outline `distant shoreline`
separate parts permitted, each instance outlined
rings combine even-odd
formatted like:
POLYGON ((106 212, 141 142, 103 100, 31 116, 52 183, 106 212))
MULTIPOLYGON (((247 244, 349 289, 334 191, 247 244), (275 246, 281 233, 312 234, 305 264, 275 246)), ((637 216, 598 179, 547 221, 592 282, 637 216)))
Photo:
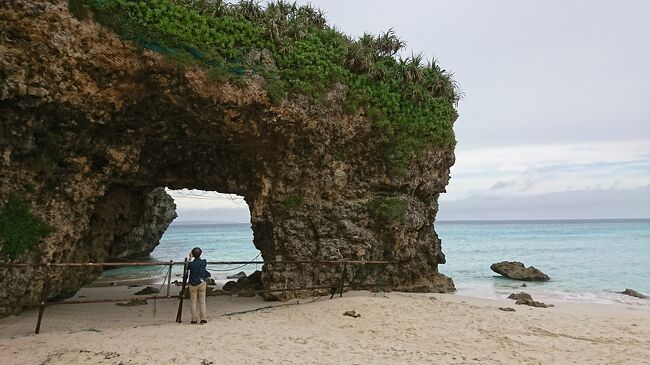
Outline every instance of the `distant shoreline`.
MULTIPOLYGON (((573 218, 533 219, 507 219, 487 220, 479 219, 457 220, 436 220, 436 223, 446 223, 461 224, 465 223, 478 224, 520 223, 580 223, 591 222, 596 223, 629 222, 650 222, 650 217, 644 218, 585 218, 577 219, 573 218)), ((169 226, 189 226, 212 225, 238 225, 251 224, 250 222, 234 221, 173 221, 169 226)))

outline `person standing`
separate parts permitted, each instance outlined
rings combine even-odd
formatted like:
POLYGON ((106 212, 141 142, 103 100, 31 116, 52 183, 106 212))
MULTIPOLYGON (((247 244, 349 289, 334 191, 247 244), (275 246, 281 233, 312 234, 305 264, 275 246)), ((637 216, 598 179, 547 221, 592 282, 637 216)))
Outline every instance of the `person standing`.
POLYGON ((193 260, 188 264, 189 276, 189 289, 191 304, 191 324, 197 324, 200 317, 200 323, 203 324, 207 323, 206 316, 206 305, 205 301, 207 284, 206 279, 212 275, 206 270, 207 261, 200 258, 202 251, 198 246, 192 249, 189 255, 190 260, 193 260), (198 311, 200 313, 197 313, 197 305, 199 306, 198 311))

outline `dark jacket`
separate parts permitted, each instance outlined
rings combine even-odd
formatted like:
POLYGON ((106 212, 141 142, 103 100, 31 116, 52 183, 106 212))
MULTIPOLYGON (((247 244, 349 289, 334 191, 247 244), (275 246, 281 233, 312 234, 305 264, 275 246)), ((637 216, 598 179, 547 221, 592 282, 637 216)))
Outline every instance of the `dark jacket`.
POLYGON ((206 270, 207 260, 198 258, 200 259, 195 259, 188 264, 189 276, 189 284, 193 286, 199 285, 203 281, 212 275, 206 270))

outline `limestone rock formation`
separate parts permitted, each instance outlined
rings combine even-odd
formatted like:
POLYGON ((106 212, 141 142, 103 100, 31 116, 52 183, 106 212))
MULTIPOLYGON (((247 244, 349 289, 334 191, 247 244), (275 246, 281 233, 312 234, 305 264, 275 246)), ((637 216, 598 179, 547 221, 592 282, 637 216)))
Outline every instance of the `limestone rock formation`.
POLYGON ((490 266, 491 270, 504 276, 512 279, 526 281, 547 281, 551 279, 548 276, 533 266, 527 267, 521 262, 509 261, 503 261, 501 262, 495 263, 490 266))
MULTIPOLYGON (((66 1, 13 0, 0 3, 0 166, 0 210, 14 193, 29 203, 32 213, 52 228, 51 233, 13 258, 5 254, 7 242, 0 242, 0 261, 37 262, 105 262, 113 256, 143 256, 154 247, 163 228, 173 217, 170 200, 160 193, 162 187, 199 189, 243 195, 250 209, 254 243, 264 260, 388 260, 400 263, 384 267, 369 265, 355 269, 352 285, 381 283, 395 290, 437 292, 454 291, 453 281, 438 272, 438 265, 445 262, 440 240, 432 227, 438 210, 437 200, 449 181, 449 171, 454 162, 453 146, 422 145, 419 153, 410 155, 406 168, 396 171, 386 141, 386 133, 363 108, 346 113, 341 100, 347 89, 342 85, 328 92, 320 102, 301 96, 272 101, 264 77, 252 74, 237 83, 212 77, 201 67, 180 67, 156 52, 119 38, 113 31, 94 22, 91 17, 81 20, 71 15, 66 1)), ((340 268, 310 265, 288 266, 265 264, 261 278, 264 289, 329 285, 340 277, 340 268)), ((0 269, 0 304, 36 303, 43 283, 42 269, 0 269)), ((71 293, 100 274, 97 269, 56 269, 51 269, 48 297, 71 293)), ((266 299, 288 299, 294 296, 312 295, 312 291, 270 294, 266 299)))

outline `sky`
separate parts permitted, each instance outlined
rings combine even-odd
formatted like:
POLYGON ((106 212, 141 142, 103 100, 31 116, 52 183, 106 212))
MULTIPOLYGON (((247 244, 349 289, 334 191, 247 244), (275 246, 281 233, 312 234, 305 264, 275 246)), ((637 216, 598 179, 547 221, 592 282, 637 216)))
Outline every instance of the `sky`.
MULTIPOLYGON (((438 1, 426 0, 313 0, 312 4, 325 10, 330 24, 353 36, 393 29, 407 44, 405 56, 414 51, 438 60, 443 67, 453 72, 464 93, 455 127, 457 142, 456 161, 446 193, 441 196, 438 220, 624 218, 650 217, 650 0, 622 0, 618 1, 578 0, 563 1, 477 0, 438 1)), ((180 220, 218 220, 223 216, 249 221, 248 209, 223 198, 210 199, 177 199, 180 220)))

